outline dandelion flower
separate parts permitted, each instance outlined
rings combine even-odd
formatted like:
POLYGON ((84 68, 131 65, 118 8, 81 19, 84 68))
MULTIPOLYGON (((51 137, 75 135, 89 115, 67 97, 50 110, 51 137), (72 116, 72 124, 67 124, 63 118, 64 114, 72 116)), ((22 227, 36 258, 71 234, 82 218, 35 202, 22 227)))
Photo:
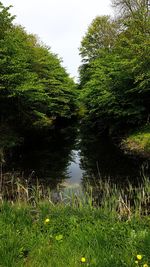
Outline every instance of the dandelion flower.
POLYGON ((142 255, 139 255, 138 253, 137 258, 139 260, 143 259, 142 258, 142 255))
POLYGON ((48 219, 47 217, 44 222, 44 224, 48 224, 50 221, 49 217, 48 219))
POLYGON ((86 258, 85 257, 81 257, 81 262, 84 263, 86 262, 86 258))
POLYGON ((140 261, 142 259, 142 255, 139 255, 139 254, 135 257, 140 261))
POLYGON ((148 264, 144 264, 143 267, 148 267, 148 264))
POLYGON ((62 241, 63 237, 63 235, 61 233, 60 235, 58 235, 54 238, 58 241, 62 241))

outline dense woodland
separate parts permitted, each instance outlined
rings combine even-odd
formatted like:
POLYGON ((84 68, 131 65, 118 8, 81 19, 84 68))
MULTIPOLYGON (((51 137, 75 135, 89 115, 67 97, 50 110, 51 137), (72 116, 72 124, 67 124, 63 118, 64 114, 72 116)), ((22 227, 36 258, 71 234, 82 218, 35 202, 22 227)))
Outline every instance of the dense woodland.
POLYGON ((146 0, 112 0, 116 15, 114 19, 108 16, 101 16, 97 17, 93 20, 81 42, 80 53, 82 60, 82 64, 80 67, 80 85, 81 93, 80 97, 85 109, 85 117, 93 125, 97 125, 101 130, 108 129, 110 133, 116 129, 123 129, 127 130, 149 122, 150 110, 150 9, 150 2, 146 0))
POLYGON ((58 56, 52 53, 50 48, 45 45, 34 35, 27 33, 23 27, 14 24, 14 16, 11 15, 10 10, 11 7, 4 7, 2 3, 0 3, 0 83, 0 119, 1 131, 5 132, 8 129, 13 131, 16 130, 22 132, 29 130, 37 130, 51 128, 60 118, 69 119, 75 115, 76 109, 75 99, 76 91, 76 87, 74 81, 70 78, 65 69, 61 66, 61 61, 58 56))
POLYGON ((34 34, 28 34, 22 26, 15 25, 14 18, 10 12, 10 7, 6 7, 0 2, 0 83, 0 126, 1 132, 16 130, 22 133, 28 130, 33 130, 48 129, 55 125, 60 119, 70 119, 79 114, 83 120, 93 126, 97 126, 102 131, 107 129, 110 134, 116 129, 123 129, 127 130, 144 124, 149 123, 150 117, 150 9, 150 4, 148 0, 112 0, 116 14, 114 18, 107 16, 98 16, 93 20, 81 42, 80 53, 83 62, 79 68, 79 84, 75 84, 61 64, 61 60, 45 45, 34 34))

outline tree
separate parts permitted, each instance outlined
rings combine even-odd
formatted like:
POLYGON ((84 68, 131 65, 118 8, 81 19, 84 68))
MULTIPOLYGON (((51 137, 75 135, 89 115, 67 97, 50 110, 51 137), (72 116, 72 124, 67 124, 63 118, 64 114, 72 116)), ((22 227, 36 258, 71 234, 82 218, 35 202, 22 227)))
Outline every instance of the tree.
POLYGON ((10 29, 11 28, 13 24, 12 23, 15 17, 14 15, 13 17, 9 11, 11 7, 12 6, 7 7, 3 7, 5 6, 1 3, 3 2, 0 2, 0 26, 1 24, 0 31, 0 39, 2 39, 6 31, 10 29))
POLYGON ((142 12, 144 16, 147 17, 149 16, 150 1, 148 0, 112 0, 113 7, 120 13, 121 17, 125 18, 126 17, 134 17, 138 14, 142 14, 142 12))
POLYGON ((83 60, 83 61, 87 62, 100 56, 103 51, 107 52, 111 51, 112 48, 114 44, 117 34, 118 24, 108 16, 99 16, 94 19, 89 27, 87 32, 81 41, 80 54, 83 60))
MULTIPOLYGON (((126 95, 133 99, 132 103, 139 101, 141 108, 141 119, 139 122, 147 120, 149 118, 150 110, 149 106, 150 96, 150 73, 149 69, 150 59, 150 15, 148 11, 148 1, 125 1, 121 0, 120 3, 120 7, 122 6, 124 8, 128 6, 127 3, 130 4, 130 8, 134 12, 129 12, 126 18, 122 19, 122 23, 125 25, 124 30, 120 35, 117 44, 117 51, 122 57, 124 59, 130 63, 130 72, 133 78, 133 86, 126 89, 126 95)), ((138 105, 134 105, 135 110, 137 110, 138 105)), ((114 2, 118 2, 119 6, 119 0, 114 2)))
POLYGON ((36 36, 26 33, 23 27, 13 25, 13 18, 8 11, 9 9, 4 7, 1 5, 0 19, 3 23, 4 26, 3 33, 0 37, 0 48, 1 52, 0 63, 1 70, 0 77, 0 112, 1 122, 6 122, 14 126, 18 129, 19 127, 24 129, 50 127, 59 118, 63 118, 70 119, 75 113, 75 84, 61 65, 61 62, 57 55, 53 54, 49 48, 42 44, 38 40, 36 36))
POLYGON ((112 29, 116 31, 113 39, 113 35, 109 35, 111 45, 107 46, 105 41, 102 46, 98 38, 91 38, 91 28, 93 31, 92 36, 97 37, 101 31, 101 27, 93 27, 93 21, 81 44, 81 55, 83 58, 83 63, 80 67, 80 79, 81 99, 85 106, 86 113, 86 117, 96 124, 103 125, 101 127, 110 129, 115 126, 123 128, 136 126, 145 122, 148 120, 150 112, 149 104, 150 98, 150 74, 149 70, 150 58, 150 21, 149 14, 146 13, 147 17, 144 16, 146 8, 142 4, 142 0, 138 8, 135 4, 138 1, 120 0, 114 2, 120 7, 128 9, 128 16, 122 17, 115 21, 115 28, 113 25, 112 29), (130 10, 127 3, 132 4, 130 9, 134 12, 129 12, 130 10))

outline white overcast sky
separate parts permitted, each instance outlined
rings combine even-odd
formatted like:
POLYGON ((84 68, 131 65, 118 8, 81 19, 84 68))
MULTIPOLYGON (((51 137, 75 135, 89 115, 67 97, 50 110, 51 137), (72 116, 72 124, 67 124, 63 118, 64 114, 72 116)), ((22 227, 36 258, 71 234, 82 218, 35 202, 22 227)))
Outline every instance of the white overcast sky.
POLYGON ((24 26, 29 33, 37 34, 43 42, 47 45, 51 47, 52 52, 58 54, 63 60, 63 65, 67 70, 67 72, 73 77, 78 77, 77 71, 81 61, 78 48, 80 47, 80 43, 89 25, 92 21, 97 15, 109 15, 114 13, 111 7, 111 0, 41 0, 1 0, 4 6, 13 5, 13 8, 11 9, 11 13, 17 15, 15 22, 24 26))

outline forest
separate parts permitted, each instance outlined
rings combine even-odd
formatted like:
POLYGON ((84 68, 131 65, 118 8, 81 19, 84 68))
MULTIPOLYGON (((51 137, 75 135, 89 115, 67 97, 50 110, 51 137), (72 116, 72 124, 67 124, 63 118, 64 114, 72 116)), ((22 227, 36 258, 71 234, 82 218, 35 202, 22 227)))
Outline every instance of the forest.
POLYGON ((68 75, 66 70, 62 67, 61 62, 58 56, 51 52, 51 49, 42 43, 37 36, 27 33, 23 27, 13 23, 15 17, 11 15, 10 10, 11 7, 4 7, 2 3, 0 3, 0 52, 0 69, 1 67, 0 76, 0 131, 2 136, 7 136, 7 146, 11 146, 18 141, 18 136, 24 137, 24 136, 27 131, 44 131, 54 126, 58 120, 62 118, 65 120, 71 119, 76 113, 76 86, 73 80, 68 75))
POLYGON ((115 0, 113 3, 115 8, 119 15, 115 19, 108 16, 101 16, 94 19, 88 29, 86 34, 82 40, 80 50, 80 54, 82 58, 82 64, 80 67, 80 87, 82 92, 80 96, 82 103, 84 103, 86 118, 94 124, 96 124, 101 128, 108 129, 110 133, 116 129, 128 131, 127 130, 144 124, 149 123, 150 109, 150 16, 149 5, 148 1, 119 1, 115 0))
POLYGON ((79 67, 79 82, 75 83, 62 65, 59 57, 51 51, 51 48, 42 43, 36 35, 32 34, 28 34, 24 28, 14 23, 15 16, 11 16, 11 7, 6 7, 0 2, 0 64, 1 68, 0 77, 0 120, 1 146, 4 146, 3 141, 3 136, 7 136, 7 146, 11 146, 17 142, 18 136, 23 138, 27 131, 45 131, 52 128, 61 121, 70 121, 78 118, 91 127, 96 127, 98 132, 106 132, 110 135, 116 133, 122 134, 142 126, 149 127, 150 115, 150 22, 150 18, 149 1, 145 0, 113 0, 112 2, 115 12, 115 17, 105 16, 98 16, 94 18, 81 42, 79 52, 83 61, 79 67))

